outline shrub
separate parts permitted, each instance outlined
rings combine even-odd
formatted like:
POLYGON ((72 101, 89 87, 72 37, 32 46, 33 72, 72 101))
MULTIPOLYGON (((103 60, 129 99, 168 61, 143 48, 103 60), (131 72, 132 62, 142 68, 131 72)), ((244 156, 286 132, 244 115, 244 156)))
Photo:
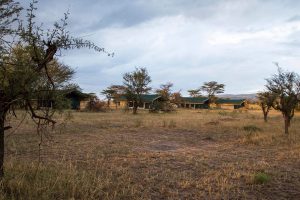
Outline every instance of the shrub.
POLYGON ((254 125, 248 125, 243 127, 244 131, 251 132, 251 133, 255 132, 259 132, 262 131, 261 128, 258 127, 254 125))
POLYGON ((254 175, 254 183, 257 184, 263 184, 269 182, 271 178, 270 177, 270 176, 265 173, 261 172, 257 173, 254 175))

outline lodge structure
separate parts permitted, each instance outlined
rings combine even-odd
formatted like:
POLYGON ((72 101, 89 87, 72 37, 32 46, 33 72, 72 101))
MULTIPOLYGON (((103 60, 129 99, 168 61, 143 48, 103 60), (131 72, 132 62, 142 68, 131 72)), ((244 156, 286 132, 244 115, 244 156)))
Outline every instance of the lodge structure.
MULTIPOLYGON (((160 106, 166 102, 166 101, 161 95, 155 94, 145 94, 141 95, 141 102, 138 106, 139 109, 159 109, 159 105, 160 106)), ((116 109, 120 109, 133 108, 134 104, 134 102, 127 99, 128 98, 124 95, 123 95, 118 98, 114 98, 112 102, 110 103, 109 108, 116 109)))
POLYGON ((220 109, 234 109, 247 108, 248 105, 246 99, 225 99, 219 98, 221 99, 217 99, 216 103, 216 107, 220 109))
POLYGON ((209 109, 210 107, 209 103, 209 99, 205 97, 181 97, 182 101, 178 107, 184 108, 201 109, 209 109))
POLYGON ((218 98, 215 103, 211 103, 207 97, 182 97, 182 101, 178 107, 180 108, 195 109, 234 109, 247 108, 247 101, 244 99, 228 99, 218 98))
MULTIPOLYGON (((181 97, 181 102, 176 104, 177 108, 188 109, 234 109, 247 108, 247 101, 244 99, 228 99, 218 98, 215 103, 211 103, 207 97, 181 97)), ((141 102, 138 106, 139 109, 153 109, 162 110, 163 105, 165 105, 170 102, 162 97, 161 95, 155 94, 143 94, 141 97, 141 102)), ((117 98, 113 98, 113 100, 109 103, 108 107, 111 109, 130 109, 134 107, 134 102, 128 101, 125 95, 121 95, 121 96, 117 98)))
POLYGON ((84 110, 88 108, 90 102, 93 95, 91 94, 84 93, 78 90, 74 90, 66 94, 66 98, 70 100, 70 105, 71 109, 76 110, 84 110))

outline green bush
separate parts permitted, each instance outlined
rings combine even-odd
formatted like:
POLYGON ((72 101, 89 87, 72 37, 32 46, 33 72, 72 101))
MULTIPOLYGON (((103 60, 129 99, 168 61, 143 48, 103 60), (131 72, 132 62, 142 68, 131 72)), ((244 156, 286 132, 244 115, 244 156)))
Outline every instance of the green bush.
POLYGON ((270 176, 265 173, 261 172, 260 172, 254 175, 254 183, 257 184, 263 184, 269 182, 271 178, 270 177, 270 176))

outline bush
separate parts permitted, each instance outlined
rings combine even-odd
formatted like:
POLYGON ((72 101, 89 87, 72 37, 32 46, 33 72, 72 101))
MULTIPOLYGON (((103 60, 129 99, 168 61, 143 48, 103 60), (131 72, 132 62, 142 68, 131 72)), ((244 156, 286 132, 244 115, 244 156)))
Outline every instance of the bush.
POLYGON ((254 175, 254 183, 257 184, 263 184, 269 182, 271 178, 270 177, 270 176, 265 173, 261 172, 260 172, 254 175))
POLYGON ((248 125, 243 127, 244 131, 251 132, 251 133, 255 132, 259 132, 262 131, 261 128, 258 127, 254 125, 248 125))

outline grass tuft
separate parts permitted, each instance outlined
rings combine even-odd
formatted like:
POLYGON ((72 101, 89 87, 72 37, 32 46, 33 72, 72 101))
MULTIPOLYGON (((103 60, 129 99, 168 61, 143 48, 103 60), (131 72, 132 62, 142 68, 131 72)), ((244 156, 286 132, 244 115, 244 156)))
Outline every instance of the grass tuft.
POLYGON ((254 180, 253 178, 255 184, 263 184, 268 183, 271 179, 271 177, 265 173, 262 172, 258 172, 260 173, 256 173, 254 176, 254 180))
POLYGON ((262 129, 254 125, 246 125, 248 126, 244 126, 243 129, 245 131, 253 133, 256 132, 261 132, 262 130, 262 129))

